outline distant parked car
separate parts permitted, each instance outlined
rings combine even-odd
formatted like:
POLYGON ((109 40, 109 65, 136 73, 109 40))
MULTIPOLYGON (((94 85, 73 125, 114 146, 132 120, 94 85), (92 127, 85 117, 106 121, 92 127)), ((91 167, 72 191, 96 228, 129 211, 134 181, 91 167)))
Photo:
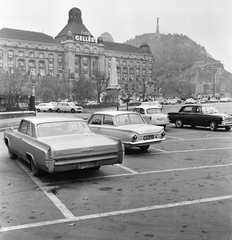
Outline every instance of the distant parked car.
POLYGON ((169 112, 168 115, 170 122, 175 124, 177 128, 181 128, 185 125, 190 125, 193 129, 197 126, 209 127, 211 129, 210 130, 214 131, 218 128, 225 128, 226 132, 230 130, 232 126, 232 115, 224 113, 219 113, 217 109, 211 105, 207 104, 189 104, 191 105, 186 105, 182 106, 178 112, 169 112))
POLYGON ((170 105, 174 105, 178 103, 178 100, 176 99, 167 99, 165 102, 165 104, 170 105))
POLYGON ((209 101, 211 103, 215 103, 219 101, 215 98, 215 97, 211 97, 209 101))
POLYGON ((163 126, 165 130, 168 123, 169 125, 169 120, 167 114, 162 113, 161 109, 157 106, 152 106, 148 105, 150 106, 139 106, 134 108, 133 112, 137 112, 140 113, 147 123, 152 125, 163 126))
POLYGON ((229 98, 222 98, 218 101, 223 102, 229 102, 228 99, 229 98))
POLYGON ((161 102, 158 101, 145 101, 141 103, 141 106, 157 106, 162 110, 163 109, 163 105, 159 103, 161 102))
POLYGON ((39 112, 43 111, 44 112, 49 111, 50 112, 54 111, 55 107, 52 103, 40 103, 39 105, 35 106, 36 110, 39 112))
POLYGON ((124 154, 124 147, 120 139, 114 139, 93 133, 86 122, 82 119, 78 118, 61 118, 57 117, 49 118, 28 117, 22 119, 18 129, 11 128, 4 132, 4 142, 8 149, 8 154, 11 159, 15 159, 19 157, 29 163, 31 166, 32 173, 36 176, 41 176, 45 172, 52 173, 73 170, 89 168, 96 170, 105 165, 121 164, 123 162, 124 154))
POLYGON ((163 127, 159 126, 148 125, 139 113, 134 112, 122 111, 100 111, 92 114, 87 122, 92 130, 96 133, 105 135, 111 137, 116 138, 120 138, 126 147, 130 148, 131 147, 139 147, 143 151, 147 150, 151 144, 155 144, 160 143, 165 140, 165 136, 166 134, 163 127))
POLYGON ((141 102, 136 100, 133 100, 128 102, 128 106, 137 106, 141 105, 141 102))
POLYGON ((74 113, 76 112, 81 113, 83 111, 83 107, 81 106, 76 106, 74 102, 58 102, 56 106, 55 107, 55 111, 58 112, 70 112, 74 113))
POLYGON ((197 103, 197 100, 196 100, 192 98, 187 98, 189 99, 186 99, 184 103, 187 104, 193 104, 197 103))

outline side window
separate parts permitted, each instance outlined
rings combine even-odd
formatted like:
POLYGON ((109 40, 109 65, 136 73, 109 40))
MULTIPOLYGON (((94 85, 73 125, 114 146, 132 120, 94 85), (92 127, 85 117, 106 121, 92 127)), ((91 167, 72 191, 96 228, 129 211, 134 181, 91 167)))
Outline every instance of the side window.
POLYGON ((95 114, 97 115, 93 115, 89 122, 89 124, 101 125, 102 124, 102 120, 103 116, 99 114, 95 114))
POLYGON ((188 106, 184 108, 183 108, 182 112, 188 113, 192 112, 192 107, 188 106))
POLYGON ((135 108, 133 111, 133 112, 137 112, 140 113, 140 109, 139 108, 135 108))
POLYGON ((19 132, 20 132, 27 135, 31 136, 31 127, 29 122, 25 121, 23 121, 20 126, 19 132))
POLYGON ((144 109, 142 108, 140 108, 140 114, 145 114, 144 109))
POLYGON ((103 120, 103 125, 114 125, 113 117, 108 115, 104 115, 103 120))

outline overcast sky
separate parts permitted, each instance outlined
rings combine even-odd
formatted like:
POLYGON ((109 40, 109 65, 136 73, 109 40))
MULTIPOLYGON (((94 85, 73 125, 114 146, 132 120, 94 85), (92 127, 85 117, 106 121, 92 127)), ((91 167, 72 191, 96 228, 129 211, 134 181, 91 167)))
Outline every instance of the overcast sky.
POLYGON ((68 19, 68 13, 71 8, 76 7, 82 11, 82 19, 84 24, 91 33, 96 38, 104 32, 109 32, 116 42, 122 43, 131 38, 146 33, 154 33, 156 30, 156 20, 159 16, 159 25, 160 33, 165 34, 182 34, 187 36, 200 45, 205 47, 207 52, 214 58, 222 62, 226 70, 232 72, 232 0, 0 0, 0 7, 1 11, 0 18, 0 29, 4 27, 7 28, 43 32, 55 38, 67 23, 68 19))

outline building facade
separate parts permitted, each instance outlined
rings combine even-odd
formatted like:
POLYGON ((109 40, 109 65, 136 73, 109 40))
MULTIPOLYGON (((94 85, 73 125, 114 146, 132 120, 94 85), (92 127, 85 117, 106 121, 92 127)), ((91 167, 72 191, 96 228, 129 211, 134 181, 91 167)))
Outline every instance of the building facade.
POLYGON ((110 35, 106 33, 96 39, 88 30, 83 23, 81 10, 77 8, 72 8, 69 12, 69 19, 66 25, 55 38, 43 33, 28 31, 4 28, 0 30, 0 70, 13 71, 13 68, 19 68, 22 72, 26 72, 30 71, 30 74, 34 76, 42 75, 58 76, 64 80, 68 80, 70 73, 74 76, 73 81, 77 80, 82 76, 89 78, 93 78, 96 71, 105 73, 106 78, 110 78, 111 61, 112 57, 116 58, 118 83, 121 85, 122 91, 133 93, 142 93, 148 82, 152 82, 153 77, 152 72, 154 58, 148 45, 145 43, 138 47, 127 44, 115 43, 110 35))

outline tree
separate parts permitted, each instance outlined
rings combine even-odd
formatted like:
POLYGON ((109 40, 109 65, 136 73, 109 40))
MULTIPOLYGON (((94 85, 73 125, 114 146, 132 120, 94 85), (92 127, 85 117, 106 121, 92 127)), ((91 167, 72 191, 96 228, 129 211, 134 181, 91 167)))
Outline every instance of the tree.
POLYGON ((93 80, 94 84, 92 85, 95 95, 96 93, 97 102, 100 103, 101 94, 106 91, 107 84, 108 80, 105 73, 98 70, 97 69, 94 73, 94 76, 92 80, 93 80))
POLYGON ((92 99, 93 97, 93 85, 89 79, 88 79, 83 75, 82 75, 79 80, 74 82, 73 84, 72 93, 76 97, 77 101, 82 102, 83 102, 87 99, 92 99))
POLYGON ((26 95, 30 95, 32 87, 32 83, 30 77, 26 74, 22 72, 18 69, 17 68, 13 68, 12 70, 12 74, 7 71, 2 71, 0 75, 0 90, 2 94, 12 95, 15 96, 26 95))

